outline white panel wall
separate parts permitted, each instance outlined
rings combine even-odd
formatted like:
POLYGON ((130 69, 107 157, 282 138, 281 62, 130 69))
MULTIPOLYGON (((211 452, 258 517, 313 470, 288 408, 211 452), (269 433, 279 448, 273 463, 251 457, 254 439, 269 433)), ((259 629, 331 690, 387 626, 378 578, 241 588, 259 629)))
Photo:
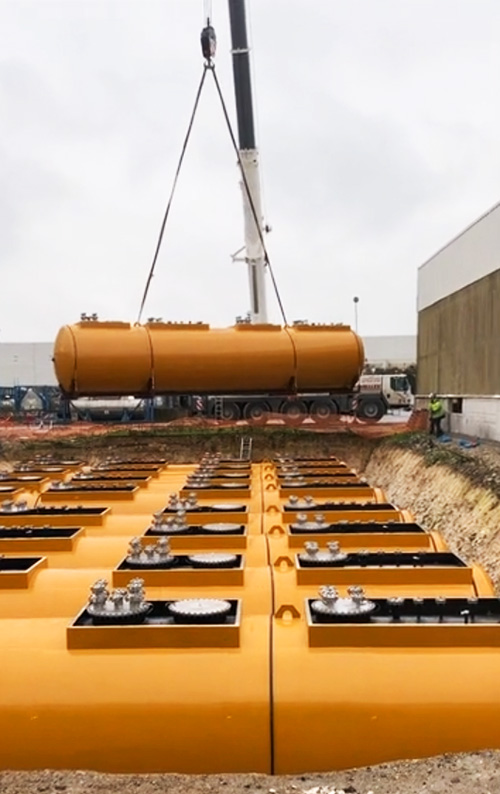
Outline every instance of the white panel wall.
POLYGON ((363 337, 363 341, 365 349, 365 356, 369 364, 382 366, 385 364, 392 364, 396 366, 410 365, 416 363, 416 336, 406 335, 408 336, 383 336, 363 337))
POLYGON ((500 204, 498 204, 475 222, 420 267, 418 271, 418 307, 419 311, 454 293, 500 268, 500 204))
POLYGON ((53 348, 53 343, 0 343, 0 387, 11 387, 15 385, 46 386, 57 385, 52 362, 53 348))

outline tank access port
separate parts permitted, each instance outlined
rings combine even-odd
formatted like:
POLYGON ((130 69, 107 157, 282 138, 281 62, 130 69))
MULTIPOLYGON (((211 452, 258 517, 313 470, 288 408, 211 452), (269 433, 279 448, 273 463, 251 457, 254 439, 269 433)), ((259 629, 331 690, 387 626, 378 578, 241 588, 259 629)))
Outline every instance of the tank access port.
POLYGON ((209 534, 235 534, 239 535, 244 534, 245 529, 244 525, 233 522, 212 522, 201 525, 189 525, 186 521, 185 511, 178 511, 176 515, 165 517, 163 513, 155 513, 153 517, 153 521, 145 534, 148 536, 153 535, 165 535, 169 536, 209 534))
POLYGON ((139 570, 147 586, 181 586, 232 585, 241 586, 244 582, 244 560, 242 555, 222 551, 175 555, 170 553, 170 540, 166 537, 161 537, 156 544, 143 546, 141 538, 134 538, 130 543, 128 555, 113 573, 113 586, 125 586, 139 570))
POLYGON ((335 585, 345 584, 355 578, 362 585, 402 587, 409 586, 431 586, 438 594, 446 586, 460 586, 464 589, 458 592, 463 595, 474 594, 474 571, 455 555, 449 552, 359 549, 360 551, 342 552, 338 541, 328 542, 326 550, 322 550, 317 541, 307 541, 303 552, 297 553, 295 560, 296 577, 298 585, 307 585, 322 584, 327 578, 335 585))
POLYGON ((182 493, 191 491, 192 489, 196 490, 218 491, 223 492, 226 490, 237 489, 240 496, 245 496, 250 494, 250 483, 247 481, 242 482, 237 480, 224 482, 214 482, 207 479, 190 480, 186 482, 186 486, 182 489, 182 493))
POLYGON ((327 478, 334 482, 356 481, 358 483, 367 484, 367 480, 363 477, 359 477, 355 472, 346 468, 339 471, 319 468, 303 469, 296 472, 289 472, 277 469, 276 475, 280 480, 293 481, 306 479, 308 482, 312 479, 323 478, 327 478))
MULTIPOLYGON (((315 503, 316 509, 327 511, 362 511, 366 512, 379 511, 394 511, 395 514, 400 514, 400 510, 392 504, 388 503, 376 502, 361 503, 353 502, 337 501, 339 502, 319 502, 315 503)), ((290 511, 297 510, 297 506, 290 506, 288 502, 284 507, 285 511, 290 511)))
POLYGON ((140 474, 130 474, 125 471, 117 473, 101 473, 91 472, 78 474, 71 478, 71 483, 74 484, 80 483, 87 484, 91 484, 95 482, 108 484, 112 482, 133 484, 136 483, 146 483, 150 480, 150 476, 148 473, 140 474))
POLYGON ((92 483, 86 482, 81 482, 74 484, 74 481, 66 482, 61 481, 50 486, 44 494, 52 494, 56 492, 64 491, 70 493, 75 492, 87 494, 92 494, 96 492, 122 492, 127 493, 137 491, 137 486, 133 483, 125 483, 113 481, 92 483))
POLYGON ((128 569, 186 567, 193 568, 236 568, 241 562, 241 555, 218 552, 204 553, 187 556, 183 555, 171 555, 170 550, 170 543, 168 537, 162 537, 155 544, 143 546, 141 538, 136 537, 131 540, 127 556, 121 566, 128 569))
POLYGON ((144 588, 144 579, 134 577, 126 587, 109 590, 107 581, 103 579, 97 580, 91 588, 91 593, 88 603, 67 631, 67 648, 95 648, 212 647, 239 647, 241 615, 241 601, 237 599, 194 598, 177 600, 147 600, 144 588))
POLYGON ((355 489, 358 491, 365 492, 369 497, 374 489, 365 482, 357 481, 352 482, 338 481, 335 477, 317 479, 298 477, 291 477, 280 482, 280 486, 285 489, 292 488, 303 488, 307 487, 316 488, 345 489, 355 489))
POLYGON ((315 462, 313 461, 306 463, 301 463, 291 462, 286 464, 278 462, 274 464, 277 473, 296 475, 301 474, 324 472, 324 473, 333 474, 344 472, 353 473, 353 470, 349 468, 345 462, 333 462, 326 460, 319 460, 315 462))
POLYGON ((213 478, 214 477, 243 478, 251 476, 251 465, 247 463, 243 463, 239 468, 216 464, 206 464, 202 463, 197 467, 195 469, 189 476, 196 476, 213 478))
POLYGON ((295 534, 306 532, 310 532, 326 534, 335 534, 384 533, 388 534, 393 533, 404 533, 427 534, 423 528, 418 524, 414 523, 363 521, 359 520, 353 521, 341 521, 333 523, 328 523, 323 521, 311 520, 303 520, 302 514, 298 514, 297 519, 301 518, 290 525, 290 533, 295 534))
POLYGON ((198 488, 212 486, 219 484, 221 486, 238 481, 238 487, 248 487, 250 482, 250 477, 245 473, 237 473, 234 475, 221 475, 209 473, 194 472, 186 477, 186 487, 192 486, 194 488, 198 488))
POLYGON ((174 513, 178 514, 180 509, 186 512, 201 512, 205 513, 216 512, 238 512, 245 513, 247 509, 245 505, 240 503, 234 502, 222 503, 211 505, 200 505, 197 500, 197 496, 193 493, 189 493, 188 499, 181 498, 178 494, 170 494, 167 506, 164 511, 158 511, 155 515, 161 516, 166 513, 174 513))
POLYGON ((461 647, 496 646, 500 645, 500 598, 443 598, 407 598, 397 597, 369 599, 360 585, 347 587, 347 597, 341 597, 333 584, 320 587, 319 598, 306 598, 305 605, 310 647, 348 647, 413 646, 438 647, 457 646, 461 647))
MULTIPOLYGON (((429 552, 425 551, 407 552, 400 550, 389 551, 385 550, 362 550, 355 552, 344 553, 340 551, 340 544, 334 541, 327 543, 327 551, 322 551, 317 542, 309 541, 304 544, 304 552, 297 554, 298 565, 305 567, 355 567, 359 568, 372 567, 380 568, 387 567, 421 568, 430 567, 468 568, 461 559, 451 552, 429 552)), ((401 525, 396 525, 400 531, 401 525)))

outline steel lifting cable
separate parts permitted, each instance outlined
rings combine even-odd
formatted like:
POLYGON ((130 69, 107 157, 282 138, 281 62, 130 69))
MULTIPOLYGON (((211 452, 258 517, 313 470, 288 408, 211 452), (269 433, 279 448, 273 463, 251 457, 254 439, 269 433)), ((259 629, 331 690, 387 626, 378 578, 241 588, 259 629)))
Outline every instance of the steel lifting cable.
POLYGON ((211 69, 214 79, 226 123, 239 166, 246 195, 248 199, 254 221, 258 232, 264 255, 264 261, 269 269, 273 286, 284 325, 288 327, 288 322, 270 260, 265 243, 260 219, 258 218, 255 206, 243 165, 240 152, 233 131, 222 92, 214 66, 212 65, 211 69))
POLYGON ((193 109, 182 148, 170 195, 163 218, 152 262, 147 279, 138 315, 137 323, 140 323, 141 318, 158 258, 166 225, 169 215, 178 179, 187 147, 194 121, 206 75, 209 65, 205 64, 200 82, 198 88, 193 109))

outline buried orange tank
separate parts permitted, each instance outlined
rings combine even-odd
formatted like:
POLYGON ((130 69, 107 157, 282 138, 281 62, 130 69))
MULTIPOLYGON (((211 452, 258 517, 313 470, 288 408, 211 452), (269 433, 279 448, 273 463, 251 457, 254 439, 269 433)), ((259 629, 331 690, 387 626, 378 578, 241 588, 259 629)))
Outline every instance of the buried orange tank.
POLYGON ((351 390, 358 379, 364 362, 363 341, 346 325, 298 325, 291 327, 242 324, 223 329, 213 329, 204 324, 149 323, 144 325, 133 325, 123 322, 103 322, 88 320, 61 328, 55 341, 54 362, 57 379, 64 393, 72 398, 81 395, 125 395, 148 396, 156 393, 171 394, 196 393, 202 394, 255 393, 331 392, 351 390))

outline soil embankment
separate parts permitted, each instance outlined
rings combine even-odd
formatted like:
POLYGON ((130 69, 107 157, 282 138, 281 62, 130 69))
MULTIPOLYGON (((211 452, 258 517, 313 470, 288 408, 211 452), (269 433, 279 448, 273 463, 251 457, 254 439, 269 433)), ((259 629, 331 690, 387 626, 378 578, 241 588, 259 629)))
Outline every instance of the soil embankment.
POLYGON ((256 427, 249 430, 236 427, 222 428, 172 428, 160 426, 151 430, 119 429, 96 435, 79 434, 70 437, 54 438, 49 435, 36 438, 3 438, 0 432, 0 464, 31 460, 36 456, 52 456, 61 460, 75 457, 92 463, 110 456, 116 458, 136 460, 162 456, 175 463, 190 463, 198 461, 202 455, 208 452, 218 452, 225 456, 239 456, 241 440, 249 435, 252 440, 252 456, 255 461, 274 457, 278 454, 294 457, 312 457, 325 458, 333 455, 343 459, 349 459, 350 464, 359 471, 364 469, 378 441, 364 438, 349 432, 316 432, 305 429, 276 427, 256 427))
POLYGON ((455 446, 445 446, 419 435, 381 442, 373 451, 364 472, 369 482, 382 488, 390 500, 399 506, 409 508, 425 528, 440 531, 451 549, 468 562, 481 564, 489 574, 500 594, 500 455, 491 446, 465 452, 455 446))

